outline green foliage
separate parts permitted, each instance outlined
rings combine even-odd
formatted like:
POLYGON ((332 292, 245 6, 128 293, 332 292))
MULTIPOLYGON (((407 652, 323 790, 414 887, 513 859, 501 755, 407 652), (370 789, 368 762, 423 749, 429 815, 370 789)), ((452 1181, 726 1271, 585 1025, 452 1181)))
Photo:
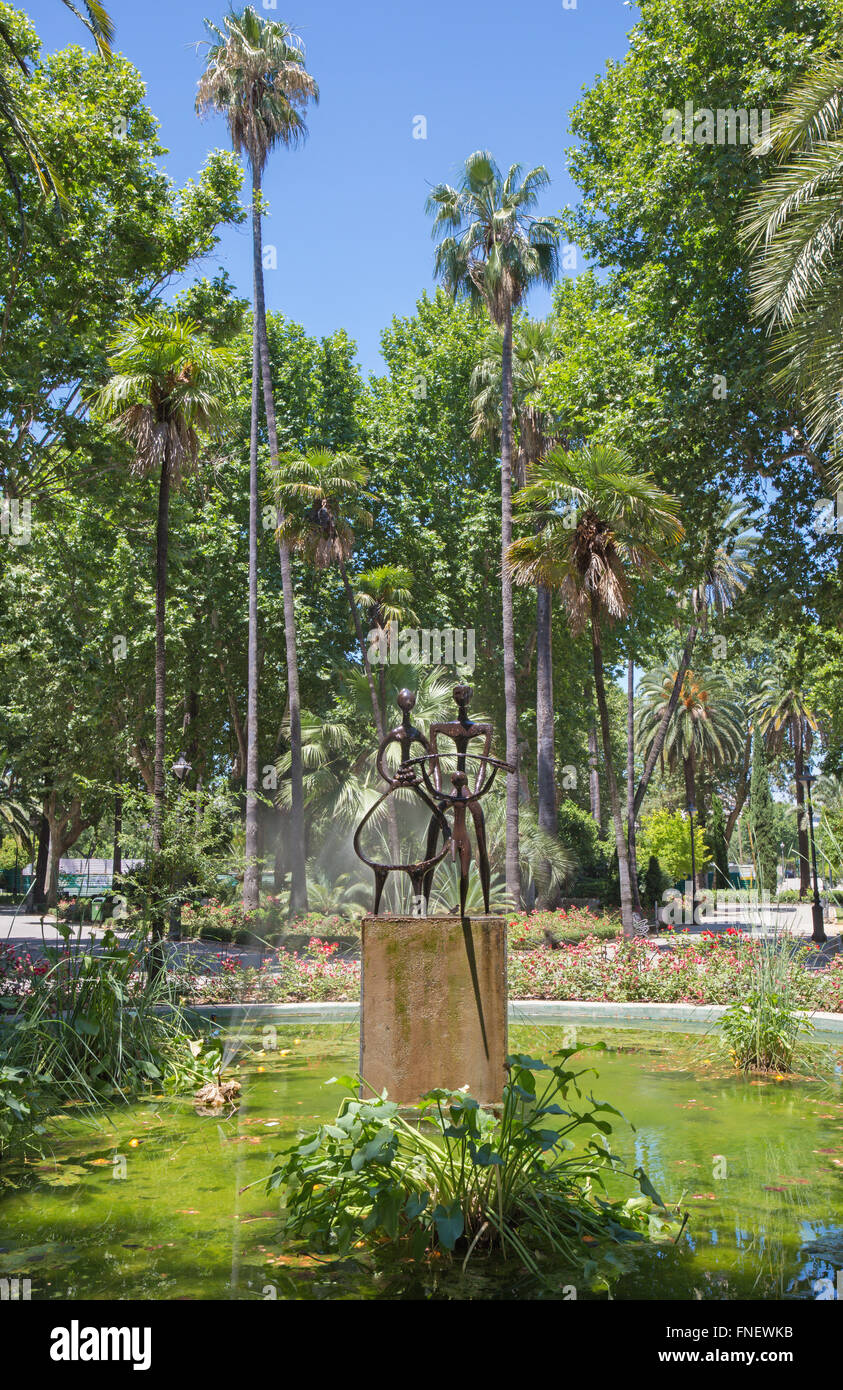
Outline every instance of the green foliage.
POLYGON ((282 1190, 287 1238, 303 1240, 316 1252, 344 1255, 359 1241, 373 1247, 385 1239, 416 1260, 438 1251, 460 1258, 464 1267, 476 1250, 493 1250, 538 1274, 537 1255, 552 1254, 593 1282, 605 1282, 608 1270, 619 1268, 614 1248, 670 1232, 670 1216, 640 1167, 634 1173, 642 1196, 613 1200, 606 1195, 606 1177, 624 1171, 604 1141, 614 1130, 607 1116, 621 1113, 583 1090, 582 1079, 589 1071, 568 1065, 576 1049, 555 1052, 551 1064, 521 1055, 509 1057, 501 1114, 486 1112, 464 1091, 434 1090, 421 1099, 409 1119, 386 1095, 359 1101, 356 1080, 338 1078, 349 1092, 336 1118, 282 1153, 268 1180, 268 1191, 282 1190))
POLYGON ((9 253, 0 260, 0 296, 5 310, 0 326, 3 371, 0 377, 0 415, 14 447, 0 453, 0 493, 43 498, 53 496, 69 478, 94 474, 113 465, 113 444, 79 406, 79 397, 103 375, 105 350, 120 320, 149 308, 164 283, 215 248, 219 224, 243 218, 238 196, 243 174, 232 154, 212 153, 198 179, 178 191, 157 166, 163 153, 155 119, 145 104, 146 89, 138 71, 120 55, 107 62, 74 46, 44 57, 27 76, 10 74, 10 82, 24 85, 28 125, 63 189, 61 210, 43 197, 42 188, 24 152, 16 146, 4 153, 20 188, 26 219, 25 242, 21 244, 15 196, 7 181, 0 182, 0 222, 9 229, 9 253))
MULTIPOLYGON (((638 841, 641 851, 641 859, 646 855, 655 856, 660 866, 673 882, 683 881, 691 876, 691 845, 689 816, 682 812, 659 808, 643 816, 638 841)), ((698 873, 707 865, 710 856, 703 829, 696 820, 694 826, 694 849, 696 868, 698 873)))
POLYGON ((590 875, 605 868, 605 855, 599 828, 590 812, 580 807, 568 797, 560 802, 558 810, 558 830, 560 842, 570 850, 576 861, 581 874, 590 875))
POLYGON ((647 866, 644 876, 643 887, 648 902, 654 906, 660 905, 662 900, 662 894, 665 888, 669 886, 670 881, 660 864, 658 857, 654 853, 649 853, 647 866))

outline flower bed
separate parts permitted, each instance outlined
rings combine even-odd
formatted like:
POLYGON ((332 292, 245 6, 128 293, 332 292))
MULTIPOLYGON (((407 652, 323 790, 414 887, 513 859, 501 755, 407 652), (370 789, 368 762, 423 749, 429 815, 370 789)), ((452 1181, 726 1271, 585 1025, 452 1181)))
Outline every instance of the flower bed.
MULTIPOLYGON (((511 999, 708 1004, 728 1004, 743 997, 751 984, 753 962, 760 943, 733 927, 722 933, 676 934, 669 949, 660 949, 645 939, 606 941, 592 936, 557 950, 522 945, 509 952, 509 991, 511 999)), ((352 1001, 359 999, 360 960, 338 959, 335 943, 312 938, 305 954, 270 953, 257 968, 221 952, 210 958, 196 957, 170 976, 177 996, 192 1003, 262 1003, 352 1001)), ((805 964, 814 949, 810 942, 797 942, 786 969, 793 1002, 804 1009, 843 1012, 843 952, 821 970, 807 970, 805 964)), ((0 994, 21 996, 46 966, 6 947, 0 950, 0 994)))
POLYGON ((556 940, 566 944, 574 944, 589 938, 613 940, 623 934, 620 915, 604 911, 597 913, 584 906, 552 911, 536 911, 512 916, 508 921, 510 947, 519 950, 535 948, 545 945, 547 931, 556 940))
MULTIPOLYGON (((509 986, 511 998, 591 1001, 726 1004, 742 997, 750 986, 754 958, 760 947, 758 942, 731 927, 725 933, 678 934, 668 950, 660 950, 645 939, 621 939, 611 945, 591 938, 557 951, 537 950, 510 953, 509 986)), ((808 971, 804 964, 812 949, 810 943, 798 943, 787 970, 794 1001, 801 1008, 843 1012, 843 957, 833 957, 831 964, 820 971, 808 971)))

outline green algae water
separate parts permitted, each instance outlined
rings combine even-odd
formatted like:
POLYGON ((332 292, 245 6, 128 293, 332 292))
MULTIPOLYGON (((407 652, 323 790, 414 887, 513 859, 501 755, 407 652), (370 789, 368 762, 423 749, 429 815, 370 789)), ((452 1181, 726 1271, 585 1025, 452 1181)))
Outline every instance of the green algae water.
MULTIPOLYGON (((39 1164, 9 1169, 0 1196, 0 1278, 29 1279, 31 1299, 166 1300, 571 1297, 570 1274, 550 1269, 540 1283, 475 1259, 464 1276, 453 1265, 436 1273, 376 1267, 362 1257, 337 1263, 289 1254, 280 1240, 277 1200, 266 1197, 263 1183, 276 1149, 335 1113, 342 1094, 326 1080, 357 1069, 357 1025, 298 1025, 269 1028, 264 1017, 226 1033, 227 1074, 242 1080, 241 1103, 234 1114, 198 1115, 191 1100, 155 1096, 93 1119, 70 1107, 50 1134, 49 1149, 39 1164)), ((608 1052, 582 1055, 582 1065, 594 1064, 593 1094, 616 1105, 636 1128, 618 1122, 610 1143, 630 1169, 641 1164, 669 1205, 681 1200, 690 1218, 680 1245, 635 1251, 610 1291, 614 1299, 833 1299, 838 1269, 843 1269, 843 1097, 839 1056, 829 1047, 818 1079, 743 1078, 730 1073, 705 1037, 655 1031, 577 1027, 576 1043, 605 1040, 608 1052)), ((517 1025, 510 1033, 510 1048, 539 1057, 573 1044, 570 1027, 517 1025)), ((577 1289, 577 1298, 606 1297, 606 1291, 577 1289)))

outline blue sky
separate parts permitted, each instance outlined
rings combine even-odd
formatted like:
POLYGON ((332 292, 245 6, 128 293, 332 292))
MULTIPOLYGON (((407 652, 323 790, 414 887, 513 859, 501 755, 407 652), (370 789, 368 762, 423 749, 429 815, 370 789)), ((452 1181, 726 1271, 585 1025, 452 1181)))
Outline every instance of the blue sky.
MULTIPOLYGON (((576 8, 566 8, 563 0, 530 0, 518 7, 492 0, 479 9, 437 0, 297 0, 293 9, 283 0, 270 10, 256 4, 269 18, 283 18, 305 39, 309 68, 322 88, 320 105, 309 114, 310 138, 300 150, 273 155, 264 186, 270 209, 263 236, 277 248, 278 269, 266 273, 267 303, 321 336, 343 326, 356 339, 363 371, 380 370, 379 336, 394 314, 408 314, 424 288, 432 288, 433 245, 423 204, 432 183, 454 180, 467 153, 489 147, 500 164, 546 165, 553 179, 541 209, 552 213, 578 196, 565 168, 569 108, 610 58, 622 58, 637 11, 622 0, 576 0, 576 8), (416 116, 426 117, 427 139, 412 138, 416 116)), ((203 58, 196 48, 206 15, 218 22, 226 10, 212 0, 110 0, 108 7, 117 27, 116 47, 140 69, 147 85, 148 103, 160 122, 166 170, 179 185, 199 171, 209 149, 229 143, 222 120, 198 121, 192 105, 203 58)), ((85 31, 58 0, 23 0, 47 50, 86 40, 85 31)), ((223 264, 244 297, 251 292, 249 227, 228 230, 203 274, 223 264)), ((540 315, 549 303, 547 294, 534 291, 529 308, 540 315)))

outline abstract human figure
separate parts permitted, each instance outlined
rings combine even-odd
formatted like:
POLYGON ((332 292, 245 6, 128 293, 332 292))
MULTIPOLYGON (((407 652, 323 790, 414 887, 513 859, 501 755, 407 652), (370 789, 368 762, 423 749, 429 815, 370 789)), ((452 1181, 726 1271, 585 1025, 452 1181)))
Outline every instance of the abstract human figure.
MULTIPOLYGON (((477 862, 486 913, 490 910, 490 870, 485 830, 485 820, 479 800, 490 789, 499 768, 510 770, 509 766, 491 757, 490 753, 494 729, 491 723, 475 723, 467 713, 473 690, 468 685, 458 685, 452 692, 459 714, 456 720, 432 724, 430 730, 430 778, 423 768, 423 780, 436 797, 441 810, 450 807, 453 813, 451 857, 460 859, 460 913, 464 918, 471 856, 471 848, 466 821, 466 811, 470 812, 474 824, 477 862), (439 741, 444 738, 452 740, 456 751, 456 772, 451 775, 453 794, 443 792, 439 741), (477 763, 473 787, 470 791, 466 761, 477 763), (482 754, 468 753, 469 745, 477 739, 483 739, 482 754)), ((437 825, 432 818, 428 831, 426 858, 432 854, 437 835, 437 825)), ((432 869, 427 876, 424 895, 428 900, 433 876, 432 869)))
POLYGON ((403 871, 410 877, 414 897, 417 901, 422 898, 424 881, 446 854, 450 841, 450 834, 447 822, 435 803, 420 785, 417 766, 421 760, 409 757, 413 746, 418 743, 427 753, 429 746, 427 740, 410 722, 410 713, 416 702, 416 694, 405 688, 399 692, 397 703, 403 712, 402 723, 388 733, 379 746, 376 759, 376 765, 379 773, 388 786, 359 824, 354 837, 354 851, 373 871, 375 878, 375 892, 373 915, 377 916, 386 880, 390 872, 403 871), (410 789, 431 811, 433 821, 442 832, 445 843, 441 853, 434 855, 435 842, 426 858, 419 863, 404 864, 382 863, 369 859, 360 848, 360 836, 366 824, 375 814, 379 806, 399 787, 410 789), (391 776, 385 764, 386 749, 394 743, 398 743, 401 749, 401 758, 395 775, 391 776))
POLYGON ((354 847, 359 857, 372 868, 375 876, 375 897, 373 915, 377 915, 388 873, 395 871, 405 871, 411 879, 414 897, 426 916, 435 868, 449 851, 460 866, 460 915, 464 919, 472 851, 465 813, 471 814, 475 832, 477 865, 484 897, 485 913, 489 913, 490 874, 483 813, 478 801, 491 788, 499 767, 511 771, 510 766, 490 756, 493 725, 473 722, 466 711, 473 691, 468 686, 458 685, 453 692, 458 709, 458 719, 431 725, 429 742, 410 723, 409 714, 415 703, 415 694, 405 689, 399 693, 398 703, 403 712, 402 724, 391 731, 378 747, 377 769, 389 786, 363 819, 355 834, 354 847), (424 859, 410 864, 389 864, 372 861, 360 849, 360 833, 377 809, 399 787, 409 788, 431 811, 424 859), (393 778, 385 766, 386 749, 396 741, 401 748, 401 761, 393 778), (451 791, 444 789, 442 759, 456 757, 456 770, 450 774, 451 791), (456 753, 446 754, 440 748, 439 739, 451 739, 456 753), (483 753, 470 753, 470 742, 483 739, 483 753), (478 763, 472 786, 466 762, 478 763), (426 751, 420 756, 410 757, 416 743, 426 751), (441 834, 444 847, 436 854, 436 842, 441 834), (450 825, 445 815, 449 810, 453 818, 450 825))

